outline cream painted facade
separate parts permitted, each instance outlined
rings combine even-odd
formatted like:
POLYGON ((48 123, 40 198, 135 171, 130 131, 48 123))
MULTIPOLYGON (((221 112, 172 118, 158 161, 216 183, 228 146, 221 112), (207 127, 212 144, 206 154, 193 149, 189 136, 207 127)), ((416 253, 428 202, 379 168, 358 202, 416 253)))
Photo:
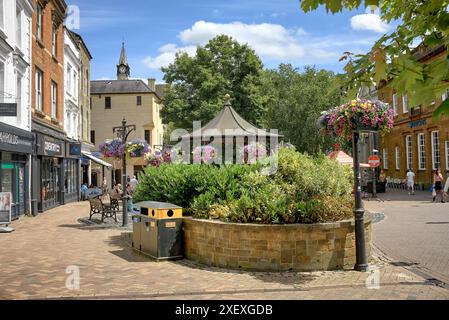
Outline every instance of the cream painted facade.
MULTIPOLYGON (((113 133, 113 127, 120 126, 123 118, 125 118, 128 124, 132 124, 136 125, 136 130, 129 135, 128 141, 135 139, 145 140, 145 130, 150 130, 150 141, 147 141, 152 148, 162 148, 163 140, 163 128, 159 112, 161 107, 159 99, 155 93, 129 93, 107 94, 98 94, 91 92, 91 112, 92 118, 91 137, 94 137, 95 150, 99 150, 99 144, 108 139, 112 139, 116 137, 113 133), (110 96, 111 102, 111 109, 105 109, 105 98, 110 96), (137 105, 137 96, 141 97, 141 105, 137 105)), ((147 165, 141 156, 140 158, 131 158, 127 164, 127 174, 131 177, 147 165)), ((121 162, 108 158, 101 158, 114 165, 114 169, 121 169, 121 162)), ((107 182, 112 183, 113 177, 106 174, 107 182)))

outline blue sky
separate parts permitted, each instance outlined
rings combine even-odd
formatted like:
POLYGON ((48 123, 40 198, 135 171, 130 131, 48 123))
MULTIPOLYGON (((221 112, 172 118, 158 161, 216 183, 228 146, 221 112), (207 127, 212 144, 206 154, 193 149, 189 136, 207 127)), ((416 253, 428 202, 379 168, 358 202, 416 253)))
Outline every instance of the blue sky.
MULTIPOLYGON (((299 7, 299 1, 295 0, 258 1, 254 0, 228 0, 224 1, 206 0, 161 0, 66 0, 67 4, 78 6, 80 13, 80 25, 75 31, 82 35, 93 56, 91 68, 92 79, 115 79, 122 39, 125 41, 132 78, 145 78, 154 77, 161 83, 163 76, 159 68, 173 61, 174 53, 182 49, 193 55, 197 45, 202 45, 215 35, 224 33, 250 45, 259 55, 267 68, 275 68, 281 63, 290 63, 298 67, 313 65, 338 72, 342 71, 344 64, 337 62, 343 51, 366 52, 377 39, 391 28, 380 20, 376 13, 372 14, 363 8, 357 11, 345 12, 334 15, 325 13, 324 8, 305 14, 299 7)), ((69 19, 74 16, 69 12, 69 19)))

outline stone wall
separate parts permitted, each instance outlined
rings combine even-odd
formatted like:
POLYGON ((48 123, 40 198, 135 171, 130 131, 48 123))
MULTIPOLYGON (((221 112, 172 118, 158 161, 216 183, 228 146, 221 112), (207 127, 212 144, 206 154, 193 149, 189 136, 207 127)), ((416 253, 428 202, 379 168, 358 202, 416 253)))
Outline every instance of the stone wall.
MULTIPOLYGON (((213 266, 236 269, 240 268, 249 270, 276 271, 292 270, 299 271, 324 270, 341 269, 345 267, 353 267, 355 263, 355 243, 354 222, 351 220, 333 223, 311 224, 269 225, 227 223, 211 220, 202 220, 188 218, 184 218, 184 238, 185 258, 213 266)), ((365 224, 365 234, 367 255, 369 260, 371 245, 371 221, 367 220, 365 224)))

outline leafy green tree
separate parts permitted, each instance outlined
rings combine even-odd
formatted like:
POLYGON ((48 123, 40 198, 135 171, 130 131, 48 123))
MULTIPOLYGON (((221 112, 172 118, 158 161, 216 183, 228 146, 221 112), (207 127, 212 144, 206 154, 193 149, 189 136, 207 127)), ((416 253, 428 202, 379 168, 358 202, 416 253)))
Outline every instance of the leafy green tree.
POLYGON ((169 86, 164 99, 164 108, 160 111, 164 123, 172 122, 175 127, 188 129, 192 127, 192 121, 201 120, 203 124, 213 118, 223 106, 225 94, 231 94, 232 104, 236 111, 248 121, 258 125, 265 112, 266 98, 261 90, 260 77, 263 67, 261 60, 248 45, 239 43, 228 36, 220 35, 211 40, 203 47, 198 47, 195 56, 191 57, 185 53, 178 53, 174 62, 167 67, 162 69, 165 81, 169 86))
MULTIPOLYGON (((316 9, 323 4, 328 12, 336 13, 346 9, 350 10, 359 8, 364 3, 365 7, 372 5, 380 7, 381 20, 388 22, 397 21, 398 25, 394 31, 381 37, 367 54, 353 54, 347 51, 341 59, 349 61, 345 67, 346 72, 344 79, 349 89, 348 94, 350 98, 354 97, 362 85, 368 86, 377 85, 384 81, 389 81, 391 86, 400 94, 409 94, 411 105, 428 105, 449 88, 449 55, 447 49, 449 45, 449 0, 344 0, 302 0, 300 6, 306 12, 316 9), (436 47, 443 46, 446 50, 446 56, 429 63, 419 62, 411 47, 417 40, 422 41, 422 47, 436 47)), ((437 117, 444 113, 449 114, 449 96, 436 110, 433 116, 437 117)))
MULTIPOLYGON (((284 136, 286 141, 292 143, 301 152, 305 152, 313 154, 332 150, 335 141, 330 137, 322 135, 317 126, 317 120, 322 111, 341 104, 341 94, 335 82, 339 80, 333 72, 324 70, 318 70, 313 67, 305 67, 304 71, 301 73, 290 64, 281 64, 277 70, 267 70, 264 74, 263 80, 264 84, 264 91, 268 93, 270 98, 268 111, 265 121, 265 126, 269 128, 278 129, 284 136)), ((347 146, 342 146, 342 149, 348 150, 347 146)))

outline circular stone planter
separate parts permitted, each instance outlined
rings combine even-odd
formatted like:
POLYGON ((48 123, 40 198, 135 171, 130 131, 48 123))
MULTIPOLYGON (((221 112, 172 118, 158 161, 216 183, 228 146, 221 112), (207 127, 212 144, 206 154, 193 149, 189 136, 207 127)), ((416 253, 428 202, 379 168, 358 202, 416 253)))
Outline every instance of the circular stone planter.
MULTIPOLYGON (((187 217, 184 221, 184 255, 188 259, 212 266, 235 269, 242 269, 258 271, 285 271, 289 270, 298 271, 331 270, 353 267, 355 263, 355 243, 354 220, 348 220, 330 223, 308 224, 271 225, 232 223, 227 223, 219 221, 194 219, 187 217)), ((366 253, 369 261, 371 249, 371 220, 366 218, 365 224, 366 253)))

